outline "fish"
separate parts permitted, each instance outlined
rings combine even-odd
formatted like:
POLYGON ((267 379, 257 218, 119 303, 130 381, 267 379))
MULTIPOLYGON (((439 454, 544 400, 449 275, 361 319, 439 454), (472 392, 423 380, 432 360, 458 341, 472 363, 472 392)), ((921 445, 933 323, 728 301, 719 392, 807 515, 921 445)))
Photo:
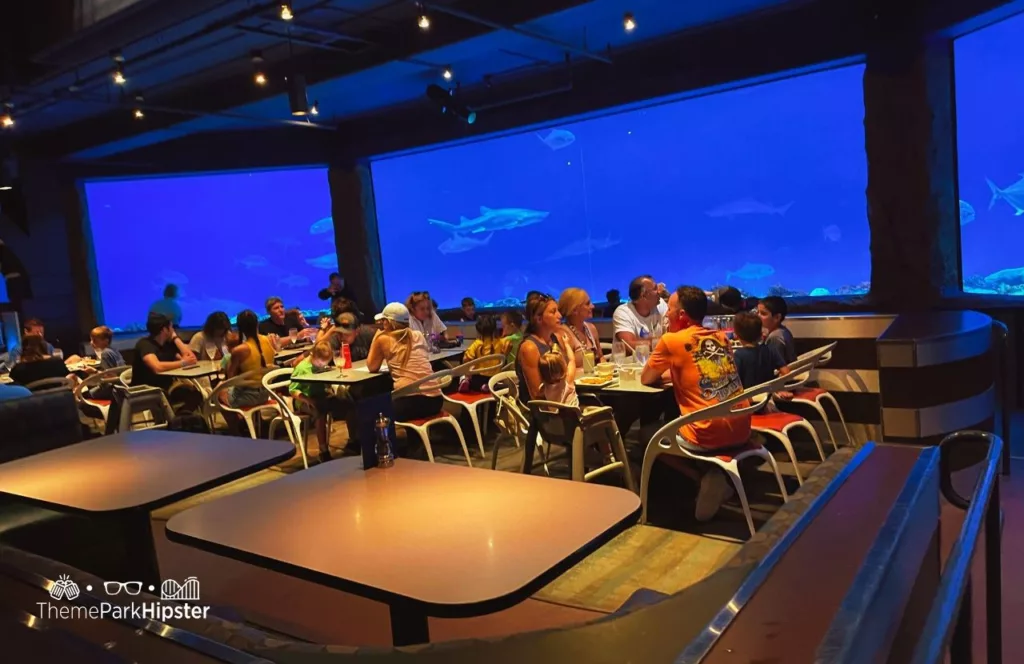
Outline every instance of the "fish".
POLYGON ((985 277, 985 282, 990 283, 1010 285, 1024 285, 1024 267, 1018 267, 1001 270, 985 277))
POLYGON ((959 212, 960 226, 963 226, 973 221, 976 217, 976 213, 973 207, 967 202, 963 200, 959 200, 959 212))
POLYGON ((793 203, 792 201, 781 207, 776 207, 771 204, 767 204, 750 198, 746 198, 727 203, 706 212, 707 216, 715 218, 720 218, 724 217, 730 219, 740 215, 755 214, 763 214, 784 216, 793 203))
POLYGON ((321 257, 306 259, 306 263, 313 267, 322 269, 337 270, 338 259, 336 252, 322 255, 321 257))
POLYGON ((292 274, 277 280, 277 286, 282 284, 291 287, 299 287, 309 285, 309 280, 306 276, 292 274))
POLYGON ((249 269, 268 266, 268 260, 264 257, 260 255, 249 255, 243 258, 235 260, 236 265, 240 264, 249 269))
POLYGON ((170 270, 165 270, 160 273, 160 279, 166 284, 175 284, 180 286, 189 282, 188 278, 183 274, 179 272, 170 270))
POLYGON ((509 230, 539 223, 549 216, 550 212, 518 208, 504 208, 492 209, 485 206, 480 206, 480 216, 470 220, 462 215, 458 225, 436 219, 428 219, 428 223, 438 226, 451 233, 481 233, 502 230, 509 230))
POLYGON ((1014 208, 1016 216, 1024 215, 1024 173, 1021 173, 1021 179, 1002 190, 991 180, 986 177, 986 181, 992 193, 988 209, 991 210, 995 204, 1000 198, 1004 200, 1014 208))
POLYGON ((293 238, 287 237, 277 237, 272 241, 277 245, 285 249, 292 247, 296 247, 301 246, 301 243, 297 240, 293 238))
POLYGON ((751 281, 762 279, 770 276, 774 274, 775 270, 773 266, 767 264, 753 263, 747 263, 737 271, 726 273, 725 281, 728 283, 733 276, 742 280, 751 281))
POLYGON ((809 295, 814 297, 821 296, 826 296, 830 294, 829 289, 819 287, 812 289, 809 295))
POLYGON ((464 236, 457 233, 447 239, 438 246, 438 249, 443 255, 466 252, 487 245, 494 234, 492 233, 482 239, 476 239, 464 236))
POLYGON ((329 216, 317 221, 310 226, 309 233, 315 235, 334 231, 333 217, 329 216))
POLYGON ((545 135, 539 132, 536 133, 537 137, 552 150, 556 151, 565 148, 572 144, 576 138, 572 132, 562 129, 552 129, 545 135))
POLYGON ((825 227, 822 230, 823 236, 827 241, 834 242, 839 242, 842 238, 841 228, 833 224, 825 227))
POLYGON ((595 238, 589 237, 574 241, 548 257, 546 262, 572 257, 588 255, 592 254, 598 251, 604 250, 616 245, 620 244, 621 240, 612 239, 609 235, 606 239, 595 238))

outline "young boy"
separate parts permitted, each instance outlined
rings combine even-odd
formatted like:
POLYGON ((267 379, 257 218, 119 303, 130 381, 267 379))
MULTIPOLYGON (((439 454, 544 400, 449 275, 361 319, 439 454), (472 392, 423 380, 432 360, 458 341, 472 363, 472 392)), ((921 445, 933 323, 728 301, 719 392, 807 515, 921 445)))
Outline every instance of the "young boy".
POLYGON ((788 312, 788 307, 783 297, 769 296, 760 300, 757 309, 762 325, 766 345, 778 347, 786 364, 794 362, 797 358, 792 333, 782 324, 788 312))
MULTIPOLYGON (((315 418, 316 434, 319 450, 319 462, 325 462, 331 459, 328 442, 327 416, 331 415, 337 419, 346 417, 348 409, 346 402, 335 395, 328 393, 325 385, 321 384, 293 381, 289 384, 289 392, 293 398, 297 412, 304 412, 315 418)), ((334 356, 331 346, 324 340, 314 345, 310 354, 298 363, 292 374, 293 378, 314 374, 326 370, 334 356)))
POLYGON ((501 315, 502 335, 502 339, 506 342, 507 346, 505 351, 506 355, 506 364, 515 363, 519 347, 523 339, 522 327, 523 321, 523 316, 521 312, 517 310, 509 310, 501 315))
MULTIPOLYGON (((734 350, 734 359, 738 374, 745 390, 769 381, 778 376, 788 373, 779 345, 761 344, 762 324, 758 315, 745 312, 734 314, 734 333, 742 346, 734 350)), ((785 398, 785 393, 779 393, 776 395, 785 398)))
POLYGON ((111 347, 113 332, 109 327, 104 326, 100 326, 92 329, 90 333, 90 341, 96 357, 101 362, 97 370, 102 371, 114 368, 125 366, 126 362, 119 351, 111 347))

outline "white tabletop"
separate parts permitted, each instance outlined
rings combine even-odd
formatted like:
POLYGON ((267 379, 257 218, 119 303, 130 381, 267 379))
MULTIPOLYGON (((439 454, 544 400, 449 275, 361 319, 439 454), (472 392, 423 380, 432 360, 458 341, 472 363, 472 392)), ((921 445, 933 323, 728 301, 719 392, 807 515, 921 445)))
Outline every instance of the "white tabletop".
POLYGON ((221 361, 217 360, 200 360, 194 365, 189 367, 176 369, 164 372, 160 375, 176 378, 180 378, 193 379, 217 374, 221 372, 221 361))
MULTIPOLYGON (((296 377, 292 380, 300 382, 335 384, 351 384, 369 380, 382 374, 380 373, 371 373, 367 367, 365 359, 353 362, 352 368, 342 371, 336 368, 318 373, 296 377)), ((451 358, 463 354, 464 348, 442 350, 429 356, 431 363, 451 358)), ((388 373, 386 362, 381 368, 381 373, 388 373)))
POLYGON ((455 610, 472 616, 501 609, 493 605, 548 581, 547 575, 573 563, 637 519, 640 509, 639 496, 622 488, 398 458, 393 468, 362 470, 360 458, 340 459, 179 513, 166 524, 169 539, 232 556, 285 573, 308 578, 358 594, 389 600, 413 600, 429 611, 455 610), (319 510, 295 510, 296 505, 331 505, 329 519, 319 510))

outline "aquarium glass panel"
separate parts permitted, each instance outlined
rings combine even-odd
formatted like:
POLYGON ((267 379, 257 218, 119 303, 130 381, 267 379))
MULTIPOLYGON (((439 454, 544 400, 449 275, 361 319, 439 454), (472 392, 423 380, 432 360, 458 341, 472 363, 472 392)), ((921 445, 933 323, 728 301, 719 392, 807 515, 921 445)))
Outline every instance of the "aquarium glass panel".
POLYGON ((670 285, 734 285, 749 294, 818 295, 866 293, 871 268, 865 194, 867 175, 863 128, 862 65, 834 69, 709 95, 670 102, 459 145, 375 160, 372 167, 387 298, 402 301, 413 290, 429 290, 441 307, 456 307, 464 296, 473 296, 480 305, 517 305, 530 289, 556 293, 569 286, 584 287, 596 303, 613 287, 625 297, 630 279, 648 273, 670 285))
POLYGON ((1024 65, 1024 15, 1019 15, 955 40, 955 60, 959 185, 959 213, 964 291, 976 293, 1024 295, 1024 127, 1013 86, 1007 87, 1024 65))
POLYGON ((184 326, 200 326, 211 311, 225 311, 232 319, 246 307, 265 317, 264 299, 275 294, 283 298, 286 307, 312 311, 322 307, 316 292, 327 285, 329 273, 338 270, 326 168, 210 174, 123 180, 91 181, 84 183, 105 325, 122 331, 143 329, 149 308, 161 297, 166 284, 177 284, 184 326))

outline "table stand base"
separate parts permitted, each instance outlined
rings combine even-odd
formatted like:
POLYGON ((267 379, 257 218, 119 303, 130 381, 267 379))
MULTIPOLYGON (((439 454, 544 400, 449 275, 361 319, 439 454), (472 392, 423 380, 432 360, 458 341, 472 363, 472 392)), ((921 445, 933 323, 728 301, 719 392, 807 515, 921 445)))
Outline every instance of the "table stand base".
POLYGON ((427 615, 409 606, 392 605, 389 607, 393 642, 393 646, 405 646, 429 643, 429 632, 427 615))

